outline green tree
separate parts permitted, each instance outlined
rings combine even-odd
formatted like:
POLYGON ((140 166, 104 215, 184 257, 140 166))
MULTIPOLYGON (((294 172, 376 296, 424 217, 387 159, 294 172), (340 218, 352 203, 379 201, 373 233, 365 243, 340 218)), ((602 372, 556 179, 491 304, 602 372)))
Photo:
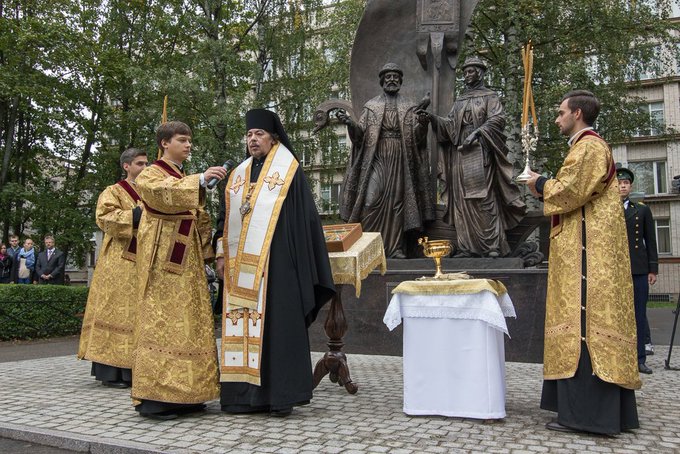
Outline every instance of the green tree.
POLYGON ((671 0, 651 1, 617 0, 585 1, 568 0, 560 2, 541 0, 523 0, 508 2, 497 0, 481 0, 474 17, 467 45, 467 53, 478 51, 489 60, 491 85, 504 97, 511 133, 511 147, 521 169, 524 164, 519 143, 519 135, 522 104, 523 72, 520 49, 530 40, 534 43, 534 92, 541 135, 536 158, 544 170, 555 172, 561 164, 566 147, 554 123, 556 106, 563 95, 572 88, 591 89, 601 100, 603 105, 597 129, 611 142, 625 140, 649 120, 649 116, 641 115, 639 110, 640 100, 630 93, 644 73, 662 69, 669 62, 660 58, 659 48, 665 49, 670 54, 675 52, 677 24, 667 20, 671 0))

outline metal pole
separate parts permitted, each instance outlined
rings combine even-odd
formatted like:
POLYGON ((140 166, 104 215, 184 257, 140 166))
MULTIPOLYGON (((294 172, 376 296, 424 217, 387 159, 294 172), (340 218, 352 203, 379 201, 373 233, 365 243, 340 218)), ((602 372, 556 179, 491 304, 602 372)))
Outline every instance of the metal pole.
POLYGON ((669 346, 668 358, 665 361, 665 370, 680 370, 680 368, 672 367, 670 366, 670 362, 671 356, 677 325, 678 320, 678 316, 680 312, 680 298, 679 296, 675 311, 674 323, 670 341, 669 346))

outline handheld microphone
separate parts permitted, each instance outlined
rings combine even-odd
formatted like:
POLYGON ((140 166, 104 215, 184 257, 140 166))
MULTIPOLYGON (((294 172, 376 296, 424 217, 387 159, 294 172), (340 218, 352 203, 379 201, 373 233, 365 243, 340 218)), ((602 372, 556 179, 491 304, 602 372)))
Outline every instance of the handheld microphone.
MULTIPOLYGON (((214 177, 209 181, 207 185, 207 189, 213 189, 217 184, 220 180, 218 178, 214 177)), ((235 163, 230 159, 224 163, 222 167, 229 172, 235 165, 235 163)))

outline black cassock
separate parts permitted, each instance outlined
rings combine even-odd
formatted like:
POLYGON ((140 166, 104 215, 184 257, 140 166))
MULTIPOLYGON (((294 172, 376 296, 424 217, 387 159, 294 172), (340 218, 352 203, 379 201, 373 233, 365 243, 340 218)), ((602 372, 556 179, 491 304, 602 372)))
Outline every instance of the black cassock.
MULTIPOLYGON (((265 324, 262 344, 261 373, 261 386, 240 382, 221 382, 221 396, 220 401, 223 411, 238 413, 243 412, 284 410, 293 406, 307 404, 312 397, 313 381, 309 341, 307 328, 315 319, 320 309, 335 293, 328 255, 319 215, 307 180, 300 165, 297 170, 282 207, 271 244, 268 274, 265 324)), ((253 160, 251 172, 251 182, 257 181, 263 161, 253 160)), ((225 215, 223 199, 216 236, 222 237, 225 215)))

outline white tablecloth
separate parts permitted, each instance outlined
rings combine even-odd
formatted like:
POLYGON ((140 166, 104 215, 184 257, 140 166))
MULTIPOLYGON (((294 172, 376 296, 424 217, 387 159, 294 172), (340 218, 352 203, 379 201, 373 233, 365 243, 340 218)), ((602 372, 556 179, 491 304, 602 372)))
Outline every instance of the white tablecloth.
POLYGON ((422 295, 394 294, 383 321, 393 330, 400 318, 404 318, 403 355, 404 389, 404 412, 411 415, 437 415, 486 419, 497 419, 505 417, 505 379, 504 334, 508 332, 504 316, 515 316, 514 306, 506 293, 497 296, 488 290, 473 294, 439 295, 422 295))

